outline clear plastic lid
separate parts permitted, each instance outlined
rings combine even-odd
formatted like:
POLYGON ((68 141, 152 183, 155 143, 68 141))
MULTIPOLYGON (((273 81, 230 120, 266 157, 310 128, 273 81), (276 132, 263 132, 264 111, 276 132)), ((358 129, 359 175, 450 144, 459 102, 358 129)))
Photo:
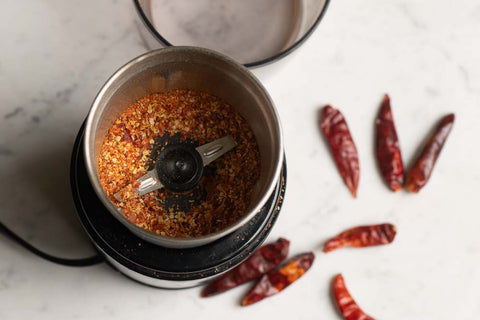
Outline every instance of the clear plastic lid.
POLYGON ((135 4, 141 18, 149 32, 148 44, 152 49, 165 46, 182 45, 203 47, 218 51, 232 57, 241 63, 249 67, 258 66, 272 62, 288 54, 301 44, 311 33, 319 23, 327 7, 329 0, 194 0, 134 0, 135 4))

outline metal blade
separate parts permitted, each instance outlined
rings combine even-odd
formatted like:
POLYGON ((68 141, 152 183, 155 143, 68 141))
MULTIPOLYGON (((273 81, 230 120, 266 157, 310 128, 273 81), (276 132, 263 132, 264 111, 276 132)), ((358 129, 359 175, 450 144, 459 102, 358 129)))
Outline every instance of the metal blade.
MULTIPOLYGON (((209 164, 237 146, 237 144, 230 135, 222 138, 200 146, 195 149, 200 155, 204 166, 209 164)), ((165 186, 158 179, 157 171, 154 169, 149 171, 143 176, 136 180, 137 183, 140 183, 139 187, 134 189, 135 193, 140 196, 146 194, 155 190, 163 188, 165 186)), ((121 196, 123 190, 121 190, 114 194, 115 199, 119 201, 123 201, 121 196)))
MULTIPOLYGON (((157 173, 155 169, 149 171, 144 175, 135 181, 140 183, 139 187, 134 189, 136 193, 140 196, 158 189, 163 188, 163 184, 158 180, 157 173)), ((124 201, 121 197, 122 190, 114 194, 115 199, 119 201, 124 201)))
POLYGON ((203 167, 209 164, 237 146, 237 144, 231 136, 227 136, 211 142, 203 145, 196 148, 197 152, 201 155, 203 163, 203 167))

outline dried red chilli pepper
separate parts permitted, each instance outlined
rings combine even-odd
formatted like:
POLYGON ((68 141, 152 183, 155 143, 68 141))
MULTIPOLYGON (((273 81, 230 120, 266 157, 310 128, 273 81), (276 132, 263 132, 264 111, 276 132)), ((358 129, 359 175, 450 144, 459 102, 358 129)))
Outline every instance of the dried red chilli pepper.
POLYGON ((340 111, 328 105, 323 108, 321 119, 321 128, 329 144, 338 169, 345 183, 350 190, 353 196, 356 197, 357 187, 358 187, 360 170, 359 164, 358 153, 355 144, 351 135, 344 117, 340 111))
POLYGON ((247 294, 242 301, 242 305, 245 306, 255 303, 263 299, 278 293, 280 292, 303 275, 311 266, 314 260, 314 254, 311 252, 296 255, 278 269, 264 275, 247 294))
POLYGON ((360 226, 346 230, 326 242, 323 248, 323 252, 329 252, 338 249, 348 247, 365 247, 388 244, 392 242, 396 234, 396 229, 394 225, 386 223, 388 224, 382 224, 367 226, 360 226))
POLYGON ((361 310, 348 291, 345 284, 343 276, 339 274, 335 276, 333 283, 333 292, 336 303, 344 319, 349 320, 374 320, 372 317, 368 316, 365 312, 361 310))
POLYGON ((404 178, 404 167, 401 155, 400 146, 393 119, 393 115, 391 109, 389 96, 386 93, 375 122, 376 128, 376 156, 380 170, 387 184, 392 191, 397 191, 403 188, 404 178))
POLYGON ((234 269, 226 273, 217 280, 211 283, 204 288, 201 294, 202 297, 206 297, 215 295, 240 285, 247 282, 258 278, 264 274, 272 270, 276 267, 287 257, 289 249, 290 242, 280 237, 276 242, 269 244, 263 246, 254 252, 249 258, 234 269))
POLYGON ((409 171, 406 182, 406 188, 413 193, 417 193, 422 188, 423 188, 428 181, 430 177, 437 159, 448 136, 453 126, 455 117, 454 114, 450 114, 442 118, 442 119, 436 128, 434 133, 430 137, 424 148, 412 167, 409 171))

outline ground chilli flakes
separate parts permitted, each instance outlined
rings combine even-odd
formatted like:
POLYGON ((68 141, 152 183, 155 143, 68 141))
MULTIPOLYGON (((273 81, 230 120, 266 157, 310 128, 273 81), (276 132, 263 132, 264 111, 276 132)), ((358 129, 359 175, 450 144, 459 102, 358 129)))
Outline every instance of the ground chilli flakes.
POLYGON ((259 151, 253 134, 246 121, 229 105, 219 98, 206 93, 187 90, 175 90, 166 93, 149 95, 132 104, 118 117, 105 138, 98 163, 98 172, 103 189, 112 202, 120 208, 127 219, 145 229, 160 235, 172 237, 192 237, 204 235, 221 230, 235 222, 246 213, 252 196, 252 190, 260 174, 259 151), (199 146, 226 136, 230 134, 237 143, 237 147, 207 166, 209 174, 205 174, 197 189, 185 194, 177 194, 164 189, 155 191, 140 197, 134 195, 132 182, 145 174, 152 162, 151 153, 156 143, 177 137, 182 141, 195 141, 199 146), (187 204, 188 210, 181 210, 168 204, 180 200, 187 204), (123 202, 118 201, 112 196, 122 189, 123 202))

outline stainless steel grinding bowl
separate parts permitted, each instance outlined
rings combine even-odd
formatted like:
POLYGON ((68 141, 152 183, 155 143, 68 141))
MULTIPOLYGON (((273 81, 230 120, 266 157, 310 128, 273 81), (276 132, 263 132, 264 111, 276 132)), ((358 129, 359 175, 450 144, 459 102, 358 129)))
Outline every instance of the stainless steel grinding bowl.
POLYGON ((232 232, 247 223, 263 207, 274 190, 279 179, 283 161, 283 140, 279 119, 271 99, 265 89, 250 71, 238 63, 224 55, 210 50, 194 47, 168 47, 141 55, 120 68, 103 86, 94 101, 86 121, 85 134, 83 145, 88 176, 97 195, 114 217, 140 238, 155 244, 172 248, 189 248, 203 245, 214 241, 232 232), (99 180, 97 165, 103 141, 109 129, 117 118, 129 105, 148 94, 164 92, 175 89, 188 89, 206 92, 220 97, 234 108, 246 119, 255 135, 260 153, 261 171, 259 179, 254 187, 252 199, 247 213, 234 224, 218 232, 195 238, 176 238, 161 236, 143 229, 130 222, 108 198, 104 192, 99 180))

